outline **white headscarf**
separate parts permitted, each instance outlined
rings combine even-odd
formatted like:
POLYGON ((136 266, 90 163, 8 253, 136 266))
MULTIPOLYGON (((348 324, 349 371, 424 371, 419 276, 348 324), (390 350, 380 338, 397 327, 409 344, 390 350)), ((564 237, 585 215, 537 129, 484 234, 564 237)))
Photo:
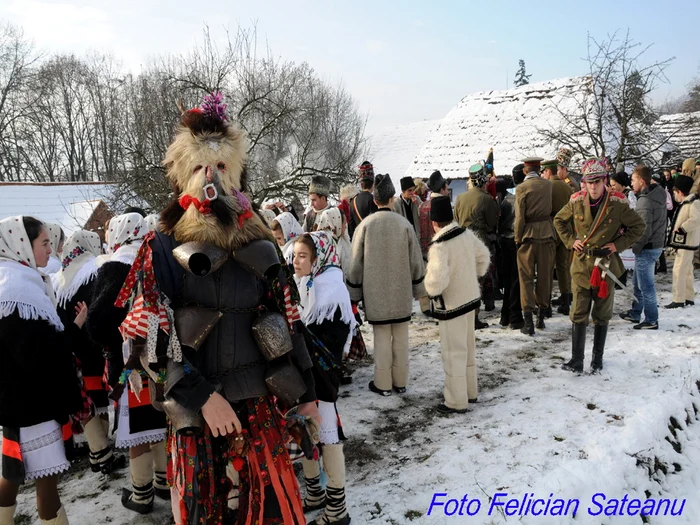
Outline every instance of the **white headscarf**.
POLYGON ((43 319, 60 331, 64 328, 56 310, 56 302, 50 278, 38 269, 35 261, 31 243, 25 229, 22 216, 15 216, 0 220, 0 318, 8 317, 16 311, 22 319, 31 320, 43 319))
POLYGON ((135 259, 141 244, 141 241, 148 231, 147 227, 142 216, 137 213, 129 213, 114 217, 110 220, 108 229, 106 230, 107 250, 107 255, 98 257, 97 266, 99 267, 108 262, 121 262, 125 264, 132 265, 135 259))
POLYGON ((58 305, 62 307, 75 296, 80 287, 89 282, 94 278, 98 270, 95 259, 101 254, 99 235, 93 232, 79 230, 69 237, 65 242, 61 264, 63 269, 53 276, 53 283, 56 294, 58 305))
POLYGON ((325 230, 330 231, 336 243, 341 264, 341 268, 345 271, 349 267, 351 251, 351 243, 346 227, 344 232, 341 234, 343 223, 342 212, 337 206, 323 211, 318 222, 318 231, 325 230))
POLYGON ((160 218, 159 214, 150 214, 144 218, 144 221, 147 227, 149 233, 151 231, 155 231, 158 229, 158 225, 160 218))
POLYGON ((41 269, 42 272, 49 275, 53 275, 61 270, 61 253, 59 249, 61 238, 64 234, 60 225, 53 223, 44 223, 44 225, 47 230, 52 248, 52 253, 46 266, 41 269))
POLYGON ((287 262, 291 264, 291 260, 293 253, 293 247, 295 239, 304 233, 303 229, 294 216, 289 212, 283 212, 274 219, 281 225, 285 243, 281 250, 287 262))

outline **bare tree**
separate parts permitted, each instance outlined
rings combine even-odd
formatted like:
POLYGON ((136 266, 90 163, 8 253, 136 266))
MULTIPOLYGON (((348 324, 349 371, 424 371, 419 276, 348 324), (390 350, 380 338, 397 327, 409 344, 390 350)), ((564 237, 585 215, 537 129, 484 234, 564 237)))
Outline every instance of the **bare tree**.
POLYGON ((23 147, 23 143, 26 138, 22 128, 22 120, 26 113, 27 107, 26 86, 31 76, 33 66, 41 56, 35 52, 33 43, 25 37, 21 29, 8 23, 0 25, 0 181, 11 180, 20 181, 27 172, 27 163, 28 159, 23 147))
POLYGON ((672 137, 659 135, 656 131, 654 124, 658 116, 651 103, 649 96, 660 82, 668 82, 664 72, 674 58, 648 62, 645 56, 650 47, 633 41, 628 30, 621 38, 617 32, 600 41, 589 35, 587 62, 589 70, 586 88, 553 103, 561 118, 554 127, 540 129, 541 133, 554 142, 567 145, 583 156, 611 157, 614 166, 643 162, 654 164, 658 163, 664 149, 672 137))

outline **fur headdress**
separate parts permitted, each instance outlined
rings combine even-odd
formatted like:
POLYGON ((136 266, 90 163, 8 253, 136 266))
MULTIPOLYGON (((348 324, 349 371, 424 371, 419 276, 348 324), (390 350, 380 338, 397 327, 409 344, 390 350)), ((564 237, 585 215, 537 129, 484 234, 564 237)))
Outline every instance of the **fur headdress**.
POLYGON ((245 166, 247 158, 248 141, 245 133, 228 120, 222 94, 219 92, 206 96, 201 106, 185 111, 180 104, 181 119, 173 140, 168 149, 163 163, 167 170, 167 176, 174 188, 176 199, 161 214, 161 232, 174 234, 179 242, 197 241, 213 243, 225 249, 235 249, 255 239, 271 239, 269 231, 259 216, 253 212, 251 201, 244 193, 247 189, 245 166))

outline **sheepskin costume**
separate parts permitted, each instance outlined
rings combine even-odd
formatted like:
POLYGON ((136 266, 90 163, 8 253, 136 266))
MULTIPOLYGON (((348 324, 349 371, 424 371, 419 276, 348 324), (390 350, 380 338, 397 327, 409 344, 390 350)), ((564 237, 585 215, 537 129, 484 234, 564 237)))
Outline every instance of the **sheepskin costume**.
POLYGON ((221 94, 206 96, 203 106, 184 111, 181 106, 181 119, 173 141, 167 150, 164 162, 168 178, 173 186, 177 197, 161 214, 161 232, 174 235, 179 242, 208 242, 229 250, 234 250, 256 239, 274 240, 263 220, 253 211, 251 201, 244 193, 247 189, 245 165, 247 158, 248 141, 244 132, 232 123, 228 122, 221 94))

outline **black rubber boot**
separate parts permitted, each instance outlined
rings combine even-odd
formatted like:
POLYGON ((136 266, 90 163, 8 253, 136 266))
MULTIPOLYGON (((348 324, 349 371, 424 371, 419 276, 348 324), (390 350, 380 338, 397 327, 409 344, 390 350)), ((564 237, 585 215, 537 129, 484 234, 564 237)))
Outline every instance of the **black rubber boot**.
POLYGON ((538 313, 538 317, 536 327, 538 330, 542 330, 546 328, 544 320, 547 316, 547 309, 545 308, 539 308, 538 313))
POLYGON ((568 371, 579 373, 583 373, 585 348, 586 326, 587 325, 574 323, 572 326, 572 357, 570 361, 562 365, 562 369, 568 371))
POLYGON ((603 368, 603 356, 607 333, 608 329, 608 325, 595 325, 593 345, 593 352, 591 364, 591 373, 599 373, 603 368))
POLYGON ((558 298, 555 298, 551 300, 551 305, 554 306, 559 306, 564 303, 563 302, 565 298, 566 294, 562 293, 558 298))
POLYGON ((523 334, 530 335, 534 335, 535 329, 533 318, 533 312, 523 312, 524 319, 524 323, 522 328, 520 329, 523 334))
POLYGON ((571 294, 565 293, 567 294, 562 294, 562 301, 558 308, 557 307, 557 312, 564 315, 569 315, 570 313, 571 294))

